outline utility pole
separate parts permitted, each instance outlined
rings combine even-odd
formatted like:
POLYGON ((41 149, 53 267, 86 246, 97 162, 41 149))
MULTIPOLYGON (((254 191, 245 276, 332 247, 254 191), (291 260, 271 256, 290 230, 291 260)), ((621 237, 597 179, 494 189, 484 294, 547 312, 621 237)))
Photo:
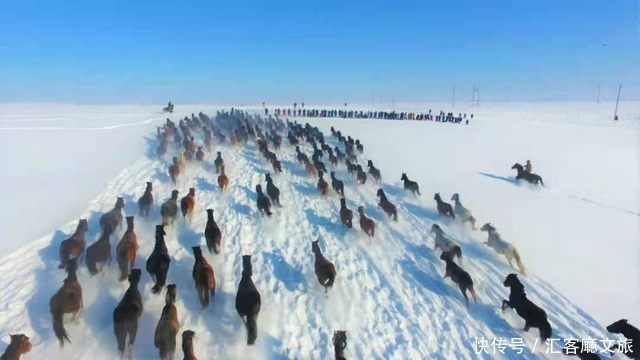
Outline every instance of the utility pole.
POLYGON ((598 88, 597 104, 599 104, 601 92, 601 83, 600 81, 598 88))
POLYGON ((472 90, 472 96, 471 103, 471 107, 473 107, 475 99, 475 94, 476 90, 475 85, 473 85, 472 90))
POLYGON ((614 121, 617 121, 618 119, 618 115, 617 115, 619 100, 621 91, 622 83, 620 83, 618 91, 618 93, 617 97, 615 110, 614 115, 614 121))
POLYGON ((452 108, 456 107, 455 106, 455 84, 453 85, 452 96, 452 108))

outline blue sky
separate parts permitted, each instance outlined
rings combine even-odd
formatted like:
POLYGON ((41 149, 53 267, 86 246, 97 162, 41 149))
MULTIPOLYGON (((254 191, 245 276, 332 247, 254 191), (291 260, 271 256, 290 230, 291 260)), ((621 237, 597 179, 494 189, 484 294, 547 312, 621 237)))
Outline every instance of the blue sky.
POLYGON ((547 0, 525 1, 514 0, 370 1, 157 1, 16 0, 3 2, 0 13, 0 101, 64 101, 88 103, 187 102, 329 102, 370 102, 373 95, 405 101, 449 100, 454 83, 460 98, 470 97, 473 83, 482 88, 483 100, 595 99, 600 82, 604 98, 615 98, 618 82, 623 82, 623 98, 640 100, 640 13, 637 0, 547 0))

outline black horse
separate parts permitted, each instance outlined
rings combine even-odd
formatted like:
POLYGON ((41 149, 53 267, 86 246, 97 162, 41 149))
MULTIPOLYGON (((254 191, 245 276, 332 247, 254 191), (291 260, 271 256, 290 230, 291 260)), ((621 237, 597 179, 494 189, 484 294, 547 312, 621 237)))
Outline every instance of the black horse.
POLYGON ((238 313, 245 324, 248 334, 247 345, 254 345, 257 338, 257 318, 259 314, 261 305, 261 297, 252 279, 252 274, 251 255, 243 255, 242 258, 243 265, 242 276, 238 289, 236 297, 236 302, 235 306, 238 313))
POLYGON ((451 204, 447 203, 442 200, 440 194, 435 192, 434 199, 437 203, 437 207, 438 213, 442 216, 447 216, 451 218, 451 219, 455 219, 455 215, 452 207, 451 204))
MULTIPOLYGON (((624 350, 630 350, 623 353, 628 357, 632 359, 640 359, 640 351, 635 347, 640 346, 640 330, 637 328, 629 324, 627 319, 622 319, 613 323, 606 328, 608 332, 616 334, 621 334, 631 342, 629 349, 621 349, 624 350)), ((617 350, 617 344, 616 347, 617 350)))
POLYGON ((523 179, 530 183, 537 185, 538 181, 543 187, 544 185, 542 178, 539 175, 525 171, 522 165, 518 163, 516 163, 511 167, 511 169, 515 169, 517 170, 517 174, 516 179, 518 180, 523 179))
POLYGON ((545 341, 551 337, 552 333, 552 329, 547 317, 546 312, 528 299, 524 290, 524 286, 519 280, 516 274, 513 273, 508 275, 503 283, 504 287, 510 287, 510 291, 509 300, 503 300, 502 305, 502 311, 504 312, 508 307, 516 310, 517 314, 525 320, 524 331, 528 331, 531 327, 539 328, 541 340, 545 341))
POLYGON ((402 180, 404 185, 404 189, 410 191, 415 195, 421 195, 419 190, 419 186, 417 182, 409 180, 409 179, 406 174, 407 173, 402 173, 401 180, 401 182, 402 180))

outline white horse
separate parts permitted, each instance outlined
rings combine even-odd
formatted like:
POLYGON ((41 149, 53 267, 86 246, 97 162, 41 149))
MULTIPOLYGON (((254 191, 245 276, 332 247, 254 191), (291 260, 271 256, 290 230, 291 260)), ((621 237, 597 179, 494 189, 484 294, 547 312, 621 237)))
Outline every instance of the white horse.
POLYGON ((460 259, 462 254, 460 246, 454 241, 447 236, 444 232, 437 224, 433 224, 431 228, 431 234, 435 234, 435 239, 434 250, 438 248, 444 252, 450 252, 456 256, 460 259))
POLYGON ((450 199, 455 202, 454 207, 454 213, 457 217, 461 219, 463 224, 467 222, 470 222, 473 230, 477 230, 476 224, 476 220, 471 211, 464 207, 461 203, 459 199, 459 193, 454 193, 450 199))
POLYGON ((480 230, 483 231, 488 232, 488 240, 484 244, 494 249, 498 253, 504 255, 507 259, 510 266, 513 267, 512 260, 515 260, 521 274, 526 276, 525 268, 522 262, 518 252, 516 248, 510 243, 502 239, 500 234, 497 231, 490 223, 486 223, 486 224, 482 226, 480 230))

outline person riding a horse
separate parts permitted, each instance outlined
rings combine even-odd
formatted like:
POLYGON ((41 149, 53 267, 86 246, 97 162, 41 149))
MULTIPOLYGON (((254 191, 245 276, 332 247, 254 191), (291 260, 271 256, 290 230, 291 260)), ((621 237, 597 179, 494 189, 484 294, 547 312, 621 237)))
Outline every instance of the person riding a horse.
POLYGON ((530 160, 528 160, 526 161, 525 170, 526 172, 531 173, 532 171, 532 166, 530 162, 530 160))

